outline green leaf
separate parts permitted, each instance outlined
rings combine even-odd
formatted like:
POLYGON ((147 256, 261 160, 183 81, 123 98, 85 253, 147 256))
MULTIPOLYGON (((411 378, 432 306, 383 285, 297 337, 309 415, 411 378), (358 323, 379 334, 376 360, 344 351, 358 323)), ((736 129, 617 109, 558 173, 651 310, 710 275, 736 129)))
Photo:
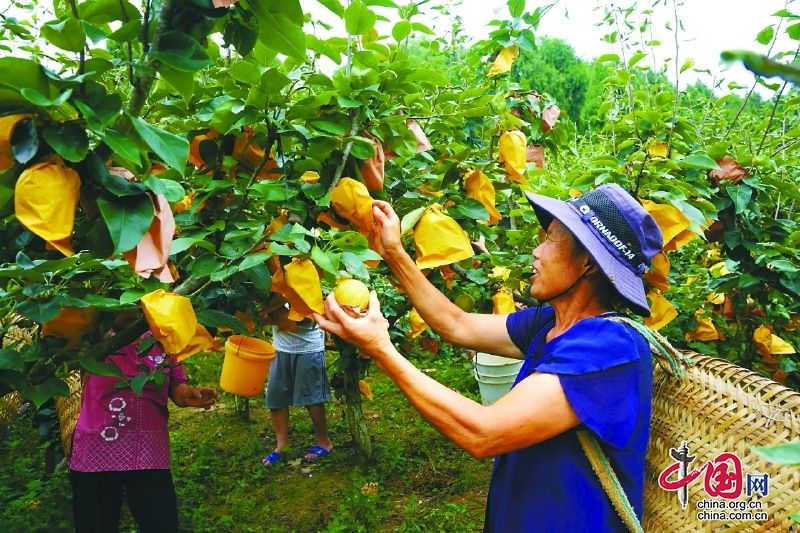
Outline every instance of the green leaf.
POLYGON ((178 171, 182 177, 184 176, 186 164, 189 154, 189 143, 187 139, 183 137, 169 133, 145 122, 141 119, 137 117, 131 117, 132 122, 136 130, 142 138, 154 151, 158 155, 170 166, 178 171))
POLYGON ((278 3, 249 0, 246 3, 255 15, 259 23, 259 39, 262 44, 271 50, 288 56, 300 61, 304 61, 306 52, 305 37, 301 24, 295 24, 285 15, 276 11, 271 11, 272 6, 278 3))
POLYGON ((235 63, 227 70, 227 74, 236 80, 251 85, 259 85, 262 73, 258 66, 250 61, 240 60, 235 63))
POLYGON ((101 135, 102 140, 115 152, 132 162, 138 164, 142 163, 138 145, 129 137, 113 129, 106 129, 104 134, 101 135))
POLYGON ((632 67, 642 59, 646 57, 648 55, 647 54, 640 52, 636 53, 629 59, 628 64, 628 68, 632 67))
POLYGON ((771 462, 778 464, 786 464, 795 465, 800 464, 800 442, 792 442, 773 446, 757 447, 751 447, 752 451, 771 462))
POLYGON ((135 394, 141 394, 144 388, 148 381, 150 381, 154 374, 141 374, 134 377, 131 382, 131 388, 135 394))
POLYGON ((437 34, 424 24, 417 22, 412 22, 412 28, 414 31, 418 31, 427 35, 435 36, 437 34))
POLYGON ((427 206, 423 206, 416 209, 408 213, 402 217, 401 222, 401 235, 404 236, 414 229, 413 228, 426 211, 427 206))
POLYGON ((13 156, 19 162, 24 164, 30 161, 37 153, 39 146, 39 140, 34 119, 29 118, 18 121, 11 135, 10 142, 13 156))
POLYGON ((64 159, 73 162, 80 162, 85 158, 89 148, 89 141, 85 129, 76 123, 77 122, 71 122, 58 123, 43 130, 42 134, 44 138, 53 149, 64 159))
POLYGON ((404 39, 411 33, 412 29, 411 23, 407 20, 402 20, 396 23, 392 29, 392 35, 395 40, 399 43, 404 39))
POLYGON ((83 50, 86 42, 86 36, 83 26, 80 21, 74 18, 68 18, 60 21, 51 21, 44 24, 41 28, 42 35, 48 42, 61 49, 71 52, 79 52, 83 50))
POLYGON ((311 251, 311 260, 323 270, 334 275, 334 276, 338 275, 338 268, 336 268, 327 253, 317 246, 314 246, 311 251))
POLYGON ((115 363, 107 363, 85 358, 80 360, 79 361, 80 365, 89 372, 100 376, 111 377, 117 377, 124 381, 127 379, 121 369, 115 363))
POLYGON ((447 85, 450 83, 448 79, 437 71, 428 69, 414 69, 411 73, 406 76, 404 81, 416 81, 432 83, 435 85, 447 85))
POLYGON ((19 372, 24 372, 24 363, 20 355, 16 350, 8 348, 9 349, 0 349, 0 370, 9 370, 19 372))
POLYGON ((251 254, 245 257, 239 265, 239 270, 243 271, 248 269, 254 266, 262 264, 268 260, 272 255, 272 254, 260 252, 251 254))
POLYGON ((80 165, 79 172, 83 178, 87 178, 98 186, 116 196, 133 196, 140 195, 148 189, 140 183, 127 180, 121 177, 111 175, 102 159, 95 151, 90 151, 80 165))
POLYGON ((620 61, 620 57, 616 54, 610 53, 611 54, 606 54, 602 55, 595 60, 596 63, 609 62, 616 62, 620 61))
POLYGON ((474 220, 486 220, 490 217, 488 211, 482 203, 472 198, 468 198, 456 206, 457 210, 466 216, 474 220))
POLYGON ((138 38, 142 28, 142 20, 138 18, 125 23, 107 37, 110 39, 122 43, 134 41, 138 38))
POLYGON ((194 77, 183 72, 180 72, 165 64, 161 64, 158 69, 158 72, 167 83, 179 92, 184 100, 188 102, 194 94, 196 83, 194 77))
MULTIPOLYGON (((779 77, 785 80, 796 84, 800 84, 800 69, 790 65, 773 60, 766 56, 746 51, 724 51, 721 55, 722 60, 729 63, 738 60, 742 61, 747 69, 761 76, 768 77, 779 77)), ((787 28, 787 34, 791 28, 800 29, 800 23, 787 28)), ((800 40, 800 30, 795 40, 800 40)))
POLYGON ((680 69, 680 73, 682 73, 691 68, 695 65, 695 60, 692 58, 687 58, 681 66, 680 69))
POLYGON ((68 397, 70 394, 69 386, 61 379, 56 377, 51 377, 43 383, 33 386, 28 386, 24 392, 24 397, 32 401, 38 408, 51 398, 56 397, 68 397))
POLYGON ((716 162, 706 155, 697 154, 688 156, 679 161, 678 164, 682 169, 692 169, 715 170, 720 169, 716 162))
POLYGON ((758 33, 756 39, 758 43, 764 45, 768 45, 773 38, 774 34, 774 27, 770 25, 766 27, 758 33))
POLYGON ((48 98, 34 89, 25 87, 21 89, 20 92, 27 100, 36 105, 42 107, 46 107, 59 106, 69 99, 72 94, 72 89, 68 89, 62 93, 61 93, 54 99, 48 98))
POLYGON ((243 322, 239 318, 217 310, 204 309, 196 311, 197 321, 204 326, 217 328, 222 327, 226 327, 232 329, 235 333, 243 335, 249 335, 249 331, 243 322))
POLYGON ((744 183, 740 183, 739 185, 734 185, 727 188, 728 193, 733 201, 734 202, 736 214, 742 213, 746 211, 753 195, 753 189, 748 185, 744 183))
POLYGON ((213 63, 201 45, 193 38, 179 31, 171 31, 163 34, 159 43, 159 49, 148 52, 149 55, 178 71, 185 72, 195 72, 209 66, 213 63))
POLYGON ((105 31, 102 30, 90 23, 82 20, 81 23, 85 34, 95 45, 108 37, 105 31))
POLYGON ((181 201, 186 195, 185 189, 179 182, 169 179, 160 179, 163 185, 165 190, 164 195, 166 199, 170 202, 174 202, 181 201))
POLYGON ((151 198, 147 195, 116 197, 104 192, 97 200, 99 209, 106 223, 114 245, 114 254, 128 251, 136 247, 147 232, 154 218, 154 207, 151 198))
POLYGON ((245 270, 244 273, 257 289, 268 295, 271 291, 271 275, 267 267, 263 264, 259 264, 245 270))
POLYGON ((61 306, 61 297, 51 297, 49 298, 24 301, 19 303, 15 308, 16 312, 23 316, 41 324, 45 323, 56 318, 60 312, 61 306))
POLYGON ((509 12, 512 17, 516 19, 522 17, 525 12, 525 0, 509 0, 508 3, 509 12))
POLYGON ((261 75, 260 84, 261 89, 270 95, 279 94, 281 90, 289 84, 291 80, 277 69, 271 68, 266 71, 261 75))
POLYGON ((85 117, 89 127, 99 132, 103 132, 108 125, 118 116, 122 108, 122 103, 121 96, 115 92, 104 96, 96 100, 90 105, 80 100, 76 99, 74 103, 85 117))
POLYGON ((344 9, 341 4, 338 0, 318 0, 319 3, 328 9, 336 15, 342 19, 344 15, 344 9))
POLYGON ((351 252, 343 252, 341 256, 341 260, 348 272, 361 279, 368 279, 370 278, 368 270, 361 259, 355 254, 351 252))
POLYGON ((143 15, 127 0, 96 0, 83 2, 78 5, 79 18, 87 21, 93 24, 106 24, 110 22, 141 19, 143 15))
POLYGON ((348 34, 355 35, 363 35, 370 31, 374 26, 377 18, 374 12, 369 9, 365 3, 360 0, 353 0, 349 6, 344 10, 345 28, 348 34))
POLYGON ((49 94, 49 81, 42 66, 37 62, 27 59, 12 57, 0 57, 0 72, 13 73, 13 76, 3 76, 0 80, 0 86, 5 86, 20 90, 23 88, 30 88, 35 90, 41 94, 49 94))
POLYGON ((127 305, 138 301, 145 295, 145 291, 131 289, 121 293, 119 301, 120 305, 127 305))

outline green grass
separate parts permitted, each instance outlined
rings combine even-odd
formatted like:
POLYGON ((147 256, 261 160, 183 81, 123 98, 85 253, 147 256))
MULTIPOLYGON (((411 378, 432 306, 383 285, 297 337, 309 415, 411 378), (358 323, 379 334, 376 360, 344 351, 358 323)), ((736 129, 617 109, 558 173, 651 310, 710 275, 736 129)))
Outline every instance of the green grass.
MULTIPOLYGON (((291 409, 290 434, 292 444, 283 463, 267 469, 260 466, 260 459, 272 450, 275 438, 261 397, 250 400, 250 423, 236 417, 233 397, 225 392, 218 407, 210 412, 172 407, 170 423, 173 474, 179 501, 181 530, 187 532, 266 532, 270 533, 343 532, 428 532, 469 533, 481 530, 492 460, 475 460, 441 436, 415 412, 394 384, 373 365, 367 378, 376 401, 363 403, 376 459, 374 468, 365 472, 356 467, 356 460, 344 416, 343 404, 336 400, 327 405, 330 433, 336 449, 333 455, 312 464, 297 461, 313 442, 313 430, 305 408, 291 409)), ((44 476, 44 450, 28 412, 15 422, 9 439, 0 444, 0 522, 5 533, 72 532, 71 495, 67 471, 44 476)), ((433 377, 478 401, 478 386, 459 357, 424 355, 417 357, 414 362, 433 377)), ((193 383, 217 386, 222 355, 210 355, 187 360, 187 370, 193 383)), ((126 533, 138 531, 125 510, 121 530, 126 533)))

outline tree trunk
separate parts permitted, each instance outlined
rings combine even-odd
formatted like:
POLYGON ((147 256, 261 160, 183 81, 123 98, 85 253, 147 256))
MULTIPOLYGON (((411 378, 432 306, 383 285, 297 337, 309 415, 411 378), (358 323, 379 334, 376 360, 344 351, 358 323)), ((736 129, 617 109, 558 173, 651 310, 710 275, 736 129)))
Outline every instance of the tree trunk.
POLYGON ((242 421, 246 423, 250 423, 250 409, 249 398, 236 395, 234 396, 235 404, 235 413, 238 418, 242 421))
MULTIPOLYGON (((356 459, 359 466, 364 469, 372 466, 373 458, 371 440, 362 409, 361 396, 359 388, 359 366, 355 363, 349 365, 344 373, 346 406, 346 417, 356 452, 356 459)), ((349 357, 358 357, 354 352, 349 357)))
POLYGON ((340 354, 338 365, 344 376, 345 414, 355 448, 357 464, 363 469, 367 469, 373 465, 373 451, 370 437, 362 409, 361 400, 361 394, 358 386, 362 368, 366 368, 370 361, 359 356, 355 347, 333 334, 334 343, 340 354))

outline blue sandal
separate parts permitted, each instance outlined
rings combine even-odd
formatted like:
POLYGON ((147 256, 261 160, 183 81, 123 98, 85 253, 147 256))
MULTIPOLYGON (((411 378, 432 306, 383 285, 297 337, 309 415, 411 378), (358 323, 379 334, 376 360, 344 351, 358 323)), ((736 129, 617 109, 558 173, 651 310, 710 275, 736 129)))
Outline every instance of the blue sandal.
POLYGON ((282 461, 283 457, 281 453, 276 451, 273 451, 268 455, 261 460, 262 466, 267 467, 273 465, 282 461))
POLYGON ((316 457, 312 458, 303 457, 303 462, 312 462, 316 460, 326 456, 333 453, 333 449, 327 450, 320 446, 316 445, 309 449, 306 455, 313 455, 316 457))

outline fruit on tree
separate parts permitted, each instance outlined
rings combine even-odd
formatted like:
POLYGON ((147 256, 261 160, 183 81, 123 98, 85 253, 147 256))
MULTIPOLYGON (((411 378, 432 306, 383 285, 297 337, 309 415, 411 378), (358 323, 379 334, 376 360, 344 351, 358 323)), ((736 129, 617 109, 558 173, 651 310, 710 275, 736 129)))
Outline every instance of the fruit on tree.
POLYGON ((475 307, 475 299, 471 295, 467 294, 461 294, 456 297, 454 301, 455 305, 462 309, 463 311, 467 312, 471 312, 475 307))

